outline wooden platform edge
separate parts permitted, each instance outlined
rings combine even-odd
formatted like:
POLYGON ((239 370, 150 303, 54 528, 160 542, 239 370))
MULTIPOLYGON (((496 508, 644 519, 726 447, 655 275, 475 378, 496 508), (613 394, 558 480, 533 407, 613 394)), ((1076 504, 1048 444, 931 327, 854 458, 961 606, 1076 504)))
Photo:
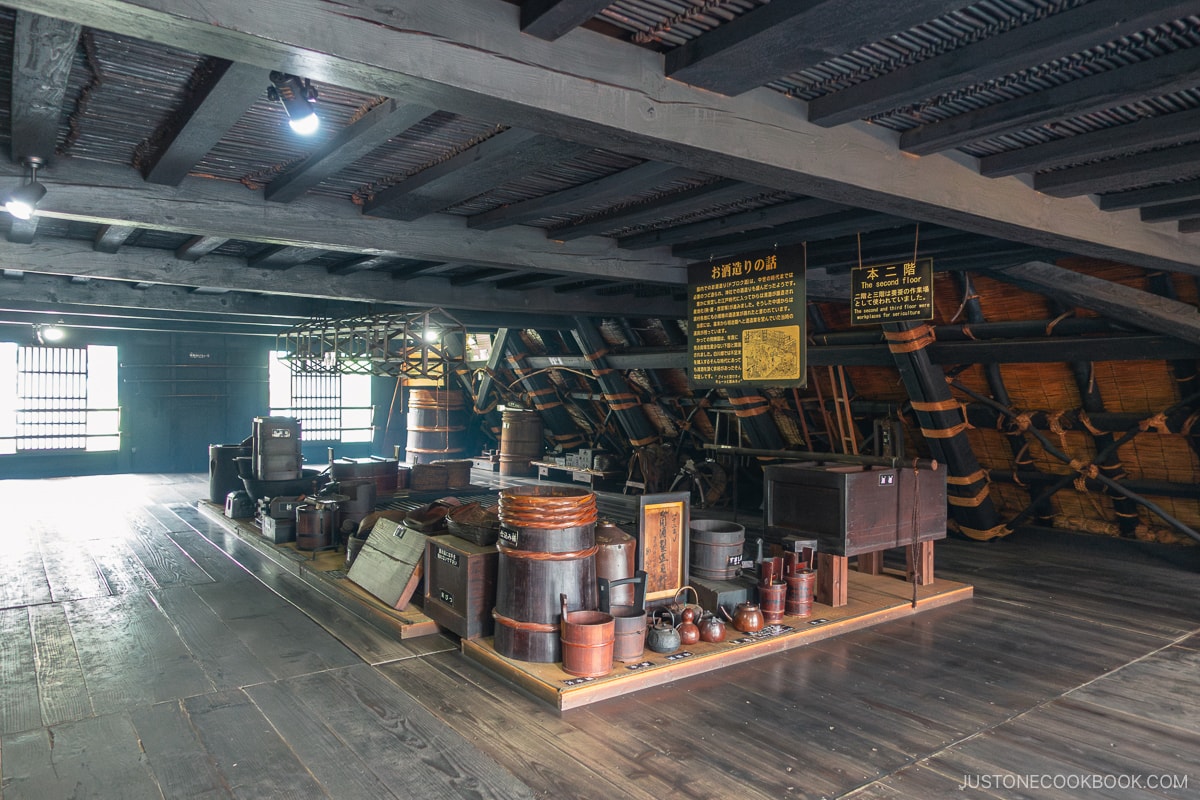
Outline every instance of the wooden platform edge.
POLYGON ((318 570, 306 568, 304 563, 284 554, 283 549, 272 544, 243 522, 226 517, 222 508, 201 499, 196 504, 198 511, 208 519, 239 538, 276 565, 283 568, 314 590, 376 627, 393 633, 403 640, 440 633, 441 628, 420 610, 411 604, 400 610, 391 609, 372 595, 346 579, 333 579, 326 577, 318 570))
MULTIPOLYGON (((835 636, 921 613, 973 598, 972 585, 943 580, 932 584, 933 591, 919 599, 915 609, 909 601, 891 602, 877 609, 788 634, 740 646, 734 649, 699 655, 673 663, 660 665, 648 670, 597 683, 587 683, 566 687, 542 679, 516 662, 499 655, 485 640, 462 640, 461 647, 464 655, 482 665, 536 697, 564 711, 734 665, 764 656, 812 644, 835 636)), ((648 652, 648 658, 661 657, 648 652)))

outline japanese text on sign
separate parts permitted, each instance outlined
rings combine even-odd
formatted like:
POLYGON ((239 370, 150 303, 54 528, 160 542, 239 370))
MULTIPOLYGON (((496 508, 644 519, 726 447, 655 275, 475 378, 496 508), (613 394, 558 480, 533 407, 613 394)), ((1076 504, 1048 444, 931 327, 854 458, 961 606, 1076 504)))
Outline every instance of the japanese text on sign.
POLYGON ((803 385, 804 297, 803 276, 781 262, 786 255, 771 252, 750 255, 720 263, 693 264, 689 267, 690 379, 695 387, 754 384, 780 386, 803 385))
POLYGON ((851 273, 851 323, 855 325, 926 320, 933 319, 933 275, 931 258, 901 263, 855 267, 851 273))

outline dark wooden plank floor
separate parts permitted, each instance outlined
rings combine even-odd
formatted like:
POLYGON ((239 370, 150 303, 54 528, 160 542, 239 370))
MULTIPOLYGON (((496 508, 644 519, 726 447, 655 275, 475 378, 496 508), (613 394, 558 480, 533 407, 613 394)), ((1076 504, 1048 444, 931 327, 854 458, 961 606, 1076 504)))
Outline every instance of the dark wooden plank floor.
POLYGON ((280 797, 809 798, 849 796, 866 800, 961 798, 1195 798, 1200 772, 1200 553, 1026 531, 987 546, 953 540, 938 546, 938 574, 976 585, 974 600, 565 713, 557 712, 461 657, 444 636, 397 642, 368 627, 350 610, 307 586, 189 508, 207 489, 199 477, 153 475, 0 482, 0 499, 30 512, 6 527, 0 579, 0 798, 280 797), (1030 776, 1099 780, 1088 789, 1030 784, 1030 776))

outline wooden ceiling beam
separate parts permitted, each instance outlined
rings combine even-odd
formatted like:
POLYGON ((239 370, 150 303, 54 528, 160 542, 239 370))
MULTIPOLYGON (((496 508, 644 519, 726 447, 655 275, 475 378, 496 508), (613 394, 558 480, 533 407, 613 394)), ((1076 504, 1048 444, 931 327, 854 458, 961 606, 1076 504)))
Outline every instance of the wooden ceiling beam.
POLYGON ((761 189, 733 179, 722 179, 711 183, 667 194, 655 199, 603 213, 551 230, 548 235, 555 240, 568 241, 620 228, 653 223, 657 221, 713 208, 748 197, 761 189))
POLYGON ((81 29, 81 25, 26 11, 17 11, 13 29, 10 122, 11 154, 13 161, 20 162, 22 158, 37 157, 48 163, 54 155, 60 117, 73 61, 81 29))
POLYGON ((1106 211, 1112 211, 1151 206, 1190 200, 1200 199, 1200 179, 1195 179, 1141 189, 1137 189, 1099 195, 1098 200, 1099 208, 1106 211))
POLYGON ((1110 318, 1137 325, 1147 330, 1171 336, 1193 344, 1200 343, 1200 320, 1194 306, 1127 286, 1062 268, 1051 264, 1034 261, 1008 267, 992 269, 989 274, 998 279, 1096 311, 1110 318))
POLYGON ((336 266, 327 268, 328 272, 333 275, 351 274, 358 271, 384 269, 396 260, 388 256, 365 256, 353 259, 336 266))
POLYGON ((93 249, 100 253, 115 254, 137 230, 136 226, 102 225, 97 231, 93 240, 93 249))
POLYGON ((247 259, 248 265, 252 267, 279 270, 285 270, 313 260, 324 254, 325 250, 310 248, 286 246, 273 246, 247 259))
MULTIPOLYGON (((119 224, 220 238, 348 253, 444 262, 448 261, 498 267, 668 283, 686 283, 683 262, 661 251, 623 252, 610 240, 592 239, 566 244, 547 240, 542 230, 519 226, 488 232, 469 230, 463 217, 437 214, 415 223, 381 220, 363 216, 353 204, 331 198, 311 196, 289 204, 266 202, 261 193, 230 182, 188 178, 178 189, 145 184, 133 170, 63 158, 41 180, 50 188, 37 213, 43 216, 101 224, 119 224)), ((21 174, 18 166, 0 163, 0 176, 21 174)))
POLYGON ((910 0, 904 3, 881 3, 869 0, 809 0, 805 2, 773 3, 756 8, 701 35, 667 54, 665 72, 673 79, 727 95, 736 95, 865 45, 871 44, 962 7, 962 0, 910 0))
POLYGON ((1000 177, 1118 156, 1138 150, 1172 146, 1195 140, 1197 131, 1200 127, 1200 109, 1196 109, 1143 119, 1127 124, 1102 129, 983 157, 979 162, 979 173, 989 177, 1000 177))
POLYGON ((35 215, 26 220, 22 220, 12 216, 6 238, 9 242, 17 244, 31 244, 35 237, 39 221, 39 217, 35 215))
POLYGON ((555 40, 590 20, 612 4, 612 0, 525 0, 521 3, 520 28, 522 32, 549 41, 555 40))
POLYGON ((1173 221, 1200 217, 1200 198, 1194 200, 1146 207, 1140 210, 1140 215, 1143 222, 1152 222, 1173 221))
MULTIPOLYGON (((353 14, 306 0, 277 0, 270 15, 239 0, 207 0, 202 8, 190 0, 5 0, 8 5, 179 48, 300 74, 317 73, 334 85, 477 117, 485 117, 644 160, 699 165, 707 173, 742 179, 750 183, 995 236, 1156 269, 1200 270, 1200 253, 1187 237, 1139 222, 1135 213, 1105 214, 1084 198, 1060 200, 1040 195, 1018 179, 986 179, 956 156, 897 158, 895 133, 857 122, 828 130, 805 120, 804 104, 767 90, 726 97, 662 77, 662 54, 579 29, 552 43, 519 33, 519 7, 494 0, 396 1, 387 5, 356 4, 353 14)), ((537 269, 541 266, 512 261, 513 265, 537 269)))
POLYGON ((1143 100, 1148 96, 1161 95, 1192 88, 1200 83, 1200 48, 1177 50, 1168 54, 1074 80, 1054 87, 960 114, 906 131, 900 135, 900 149, 918 155, 927 155, 1057 120, 1062 120, 1143 100))
POLYGON ((456 287, 488 282, 492 283, 505 276, 512 276, 514 271, 497 268, 482 268, 473 271, 451 276, 448 281, 452 287, 456 287))
POLYGON ((229 237, 221 237, 197 235, 191 238, 176 249, 175 254, 176 259, 193 262, 210 253, 229 241, 229 237))
POLYGON ((1061 197, 1126 190, 1149 184, 1172 180, 1182 175, 1193 175, 1200 171, 1200 143, 1165 149, 1037 174, 1034 177, 1034 188, 1046 194, 1061 197))
POLYGON ((277 202, 291 202, 329 177, 349 166, 434 113, 434 109, 423 106, 404 104, 389 99, 369 111, 356 121, 339 131, 330 141, 272 180, 265 189, 265 199, 277 202))
POLYGON ((689 259, 703 259, 784 245, 833 239, 859 233, 864 233, 912 225, 913 221, 899 217, 862 210, 851 210, 809 220, 802 220, 761 231, 755 230, 744 233, 703 240, 673 247, 672 254, 689 259))
POLYGON ((430 166, 379 192, 364 204, 363 213, 370 216, 411 221, 442 210, 553 164, 580 156, 591 149, 583 145, 511 127, 456 155, 430 166))
POLYGON ((1127 0, 1095 0, 1087 5, 1057 13, 950 50, 810 101, 808 119, 823 126, 831 126, 869 117, 1025 69, 1141 31, 1158 24, 1194 13, 1195 5, 1191 0, 1150 0, 1131 8, 1127 0))
POLYGON ((749 231, 828 215, 850 209, 846 206, 814 198, 802 198, 727 216, 618 238, 618 247, 635 250, 650 247, 679 244, 749 231))
MULTIPOLYGON (((244 259, 210 255, 203 264, 180 262, 168 251, 129 247, 123 250, 118 260, 95 254, 89 243, 55 238, 28 246, 0 242, 0 261, 9 269, 40 273, 179 286, 221 286, 235 291, 262 292, 267 286, 274 295, 361 302, 376 302, 415 307, 441 306, 449 310, 514 313, 616 315, 628 312, 628 303, 582 294, 567 297, 549 290, 532 289, 518 295, 495 292, 490 286, 464 286, 451 291, 444 278, 420 276, 400 281, 381 271, 369 270, 331 280, 323 267, 302 264, 288 271, 286 281, 280 280, 280 272, 247 266, 244 259)), ((669 298, 648 298, 638 304, 640 313, 677 319, 687 313, 683 303, 669 298)))
POLYGON ((620 200, 647 187, 659 185, 694 175, 695 171, 660 162, 644 162, 644 163, 605 177, 543 196, 501 207, 468 217, 468 227, 484 230, 491 230, 509 225, 522 224, 584 207, 620 200))
POLYGON ((160 131, 151 138, 152 153, 140 167, 147 181, 158 184, 178 186, 197 163, 201 161, 243 116, 254 103, 265 96, 269 81, 269 71, 253 65, 236 63, 223 59, 211 58, 198 68, 200 75, 191 94, 160 131))
POLYGON ((1185 234, 1200 233, 1200 218, 1194 218, 1181 220, 1178 225, 1179 232, 1185 234))

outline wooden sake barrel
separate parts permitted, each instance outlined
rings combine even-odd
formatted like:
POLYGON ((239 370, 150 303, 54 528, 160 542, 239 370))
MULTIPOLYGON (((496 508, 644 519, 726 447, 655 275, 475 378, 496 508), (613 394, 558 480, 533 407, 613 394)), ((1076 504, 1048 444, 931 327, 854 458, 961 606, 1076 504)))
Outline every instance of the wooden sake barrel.
POLYGON ((234 458, 251 456, 251 447, 239 444, 211 444, 209 448, 209 501, 216 504, 223 504, 227 495, 231 492, 241 490, 243 486, 239 472, 238 463, 234 458))
POLYGON ((339 518, 341 531, 347 535, 354 532, 363 518, 374 511, 377 497, 376 484, 372 479, 364 478, 339 481, 338 493, 345 495, 348 499, 340 504, 339 518))
MULTIPOLYGON (((596 566, 597 577, 615 581, 634 576, 636 560, 636 539, 611 522, 601 521, 596 524, 595 535, 597 549, 596 566)), ((615 605, 633 605, 634 586, 626 584, 615 587, 610 602, 615 605)))
POLYGON ((569 674, 584 677, 599 677, 611 671, 613 659, 615 630, 614 619, 609 613, 591 610, 567 610, 565 594, 561 598, 561 617, 560 630, 563 670, 569 674))
POLYGON ((724 581, 734 579, 738 574, 742 563, 745 529, 742 525, 721 520, 709 519, 694 519, 689 522, 690 536, 690 574, 704 579, 724 581))
POLYGON ((499 464, 499 474, 503 476, 528 476, 535 473, 530 461, 539 459, 543 453, 542 422, 540 417, 535 411, 510 409, 502 412, 499 464))
POLYGON ((466 428, 467 416, 462 394, 458 391, 443 389, 414 389, 410 392, 408 405, 406 458, 410 464, 429 463, 436 460, 461 459, 466 455, 466 428))
POLYGON ((566 595, 568 610, 593 610, 597 607, 595 524, 595 498, 593 493, 571 487, 534 487, 505 488, 500 494, 497 578, 497 594, 493 617, 495 621, 494 645, 498 654, 518 660, 549 663, 561 661, 561 595, 566 595), (541 518, 536 509, 544 503, 552 512, 541 518), (566 493, 556 494, 549 489, 568 489, 566 493), (562 508, 563 504, 569 505, 569 514, 562 508))
POLYGON ((333 503, 317 503, 298 506, 296 510, 296 546, 298 550, 317 550, 337 546, 338 512, 337 505, 333 503))

